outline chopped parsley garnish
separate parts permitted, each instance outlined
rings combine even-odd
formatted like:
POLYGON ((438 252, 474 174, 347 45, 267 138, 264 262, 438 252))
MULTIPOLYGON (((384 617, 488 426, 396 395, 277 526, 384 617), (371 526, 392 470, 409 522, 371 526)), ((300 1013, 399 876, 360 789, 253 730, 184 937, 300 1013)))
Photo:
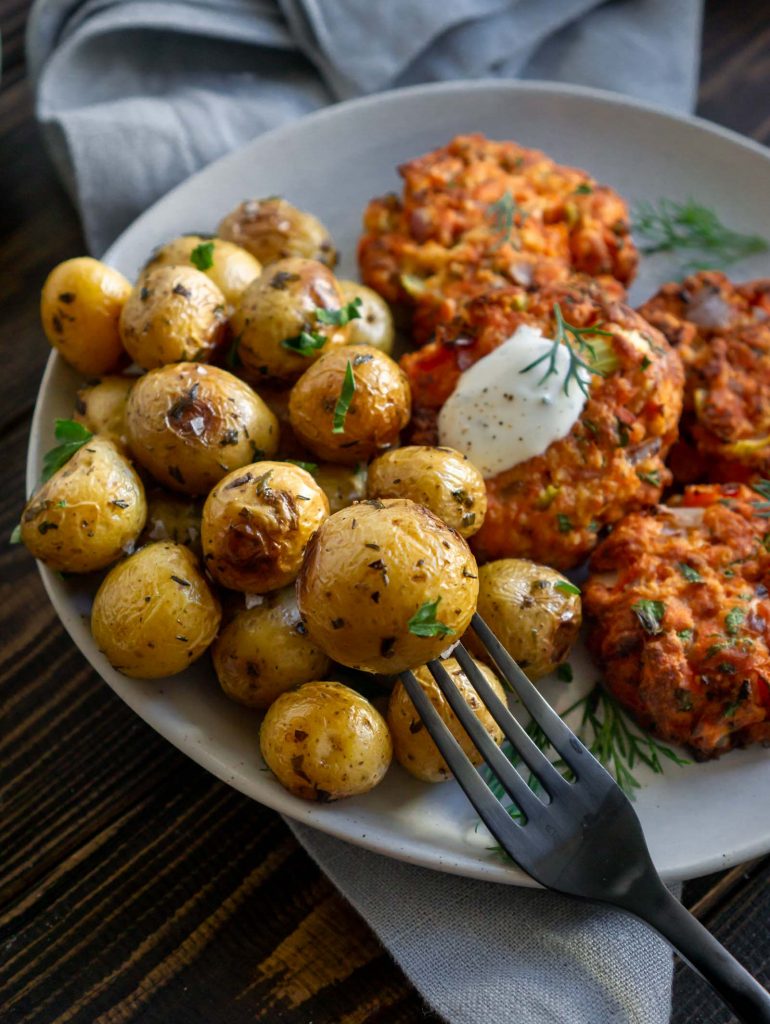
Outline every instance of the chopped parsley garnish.
POLYGON ((574 189, 575 194, 592 194, 594 190, 592 186, 588 183, 584 182, 577 186, 575 190, 574 189))
POLYGON ((333 310, 328 310, 318 306, 315 311, 316 317, 319 322, 330 325, 340 326, 344 326, 352 320, 360 319, 360 308, 362 304, 361 298, 356 296, 352 301, 339 309, 333 310))
POLYGON ((213 257, 215 245, 214 241, 207 241, 200 244, 193 249, 190 254, 190 261, 197 270, 204 272, 212 267, 214 263, 213 257))
POLYGON ((581 589, 568 581, 564 580, 561 580, 554 584, 554 589, 558 590, 567 595, 581 595, 581 589))
POLYGON ((636 615, 644 631, 652 635, 656 635, 662 632, 662 622, 665 612, 665 605, 662 601, 654 600, 640 599, 631 606, 632 610, 636 615))
POLYGON ((525 373, 546 362, 545 372, 537 384, 543 384, 549 377, 557 372, 557 358, 562 344, 566 347, 569 357, 569 366, 563 384, 563 392, 568 396, 570 383, 574 381, 587 398, 589 394, 590 375, 604 377, 618 365, 613 354, 599 355, 595 345, 586 340, 587 336, 612 337, 612 333, 601 329, 599 325, 587 327, 577 327, 565 321, 559 304, 555 302, 553 309, 556 325, 555 335, 551 349, 518 372, 525 373), (586 362, 585 355, 591 362, 586 362))
POLYGON ((92 439, 93 434, 81 424, 69 419, 56 419, 55 424, 55 439, 61 443, 47 452, 43 458, 42 481, 46 481, 70 460, 75 453, 85 444, 92 439))
POLYGON ((640 480, 653 486, 658 487, 661 485, 661 481, 660 472, 657 470, 650 471, 648 472, 637 470, 637 475, 640 480))
POLYGON ((348 360, 341 390, 334 410, 332 432, 336 434, 344 433, 346 417, 356 389, 352 366, 350 360, 348 360))
POLYGON ((755 509, 755 514, 761 517, 766 518, 770 517, 770 480, 762 479, 752 484, 753 490, 762 496, 766 500, 760 501, 754 501, 751 503, 755 509))
POLYGON ((436 619, 436 612, 442 597, 438 597, 432 602, 427 602, 421 606, 408 622, 408 630, 414 635, 421 637, 430 637, 455 635, 455 630, 436 619))
POLYGON ((698 571, 686 563, 678 562, 676 564, 676 568, 686 581, 694 583, 703 583, 703 578, 698 571))
POLYGON ((326 343, 326 337, 316 332, 302 330, 299 335, 288 338, 282 340, 281 345, 286 349, 304 357, 308 357, 323 347, 326 343))
POLYGON ((685 643, 691 642, 694 636, 694 630, 689 628, 677 631, 677 637, 685 643))
POLYGON ((567 533, 572 532, 573 526, 571 519, 565 514, 558 513, 556 516, 557 526, 560 533, 567 533))
POLYGON ((565 662, 557 666, 556 675, 559 680, 569 683, 573 681, 574 675, 572 668, 569 662, 565 662))
POLYGON ((728 612, 725 618, 725 628, 728 635, 733 636, 737 635, 746 617, 745 611, 739 607, 735 607, 728 612))

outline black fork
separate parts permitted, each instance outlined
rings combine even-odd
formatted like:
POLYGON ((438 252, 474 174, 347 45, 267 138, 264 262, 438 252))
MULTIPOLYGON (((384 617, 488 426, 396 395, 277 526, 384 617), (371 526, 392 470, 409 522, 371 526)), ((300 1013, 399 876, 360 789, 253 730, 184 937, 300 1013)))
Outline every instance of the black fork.
POLYGON ((575 777, 568 782, 537 746, 492 689, 461 643, 452 653, 509 742, 541 786, 547 802, 534 791, 490 737, 464 699, 440 661, 432 661, 428 666, 436 683, 484 760, 524 817, 520 820, 513 819, 468 759, 411 672, 402 673, 403 684, 433 740, 480 817, 500 845, 523 870, 544 887, 572 896, 613 905, 639 918, 661 934, 714 989, 744 1024, 770 1024, 770 996, 706 929, 666 889, 652 863, 638 817, 622 790, 536 689, 477 614, 471 624, 496 666, 575 777))

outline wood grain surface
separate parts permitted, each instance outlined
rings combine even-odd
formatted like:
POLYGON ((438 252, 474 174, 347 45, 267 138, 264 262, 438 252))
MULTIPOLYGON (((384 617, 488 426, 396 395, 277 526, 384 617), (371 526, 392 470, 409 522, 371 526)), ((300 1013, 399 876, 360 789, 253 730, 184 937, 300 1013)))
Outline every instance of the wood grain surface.
MULTIPOLYGON (((14 1024, 246 1024, 413 1024, 437 1021, 365 925, 298 846, 279 817, 208 775, 150 730, 91 671, 60 626, 28 555, 2 541, 0 545, 0 695, 2 701, 0 877, 0 1020, 14 1024)), ((23 32, 30 0, 0 0, 3 64, 0 110, 0 333, 5 370, 0 377, 0 423, 4 485, 0 494, 0 537, 7 538, 20 513, 28 420, 48 349, 36 320, 40 285, 53 263, 84 251, 76 215, 47 162, 36 126, 23 57, 23 32)), ((739 4, 711 3, 706 6, 699 113, 770 144, 770 6, 763 0, 739 4)), ((770 857, 685 886, 685 901, 747 966, 770 985, 770 857)), ((673 1024, 724 1024, 731 1018, 691 971, 677 967, 673 1024)))

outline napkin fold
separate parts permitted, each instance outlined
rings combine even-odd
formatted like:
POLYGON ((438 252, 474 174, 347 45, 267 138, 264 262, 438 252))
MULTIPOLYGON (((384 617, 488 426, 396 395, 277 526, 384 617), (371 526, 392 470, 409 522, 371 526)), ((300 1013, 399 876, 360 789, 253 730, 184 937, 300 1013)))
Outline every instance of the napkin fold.
MULTIPOLYGON (((613 89, 681 110, 691 109, 696 94, 701 0, 237 0, 35 0, 28 31, 28 59, 37 99, 37 111, 53 160, 79 208, 89 248, 99 255, 144 208, 200 167, 264 131, 333 101, 424 81, 486 77, 547 78, 613 89)), ((618 912, 571 901, 547 893, 461 879, 383 858, 290 822, 296 837, 368 922, 429 1003, 452 1024, 663 1024, 669 1019, 672 960, 667 946, 639 923, 618 912)))

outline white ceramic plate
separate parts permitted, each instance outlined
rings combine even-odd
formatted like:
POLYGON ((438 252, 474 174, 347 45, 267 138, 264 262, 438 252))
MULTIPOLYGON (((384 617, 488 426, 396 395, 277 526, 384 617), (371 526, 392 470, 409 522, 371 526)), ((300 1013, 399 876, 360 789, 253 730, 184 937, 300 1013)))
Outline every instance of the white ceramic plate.
MULTIPOLYGON (((107 252, 105 260, 132 277, 155 245, 183 232, 212 230, 222 215, 243 198, 277 193, 318 215, 330 228, 342 251, 341 276, 355 276, 355 248, 362 212, 369 197, 400 188, 395 166, 462 133, 477 131, 542 149, 561 162, 583 167, 631 200, 694 197, 717 210, 728 225, 770 237, 770 206, 767 202, 770 153, 758 145, 701 121, 670 115, 610 94, 546 84, 494 82, 421 87, 339 105, 264 135, 183 183, 138 219, 107 252)), ((417 782, 395 765, 382 785, 366 796, 330 805, 309 804, 293 798, 263 769, 257 746, 258 717, 227 701, 220 693, 206 658, 181 677, 159 682, 136 682, 114 671, 93 644, 88 628, 89 592, 42 569, 43 580, 55 608, 76 644, 109 685, 150 725, 205 768, 244 793, 293 818, 380 853, 460 875, 517 884, 530 884, 525 876, 489 852, 489 836, 476 829, 476 816, 454 783, 430 786, 417 782)), ((725 867, 770 850, 770 757, 765 749, 734 752, 717 762, 667 770, 663 777, 640 772, 644 785, 636 803, 655 863, 667 880, 689 877, 725 867)), ((30 439, 28 474, 30 491, 38 480, 42 453, 51 446, 53 417, 71 415, 76 377, 58 358, 52 356, 42 382, 30 439)), ((549 691, 560 709, 592 684, 597 674, 583 653, 573 657, 577 683, 553 685, 549 691)), ((657 258, 646 262, 631 298, 639 302, 669 276, 670 267, 657 258)), ((735 268, 736 277, 769 274, 768 261, 757 259, 735 268)))

